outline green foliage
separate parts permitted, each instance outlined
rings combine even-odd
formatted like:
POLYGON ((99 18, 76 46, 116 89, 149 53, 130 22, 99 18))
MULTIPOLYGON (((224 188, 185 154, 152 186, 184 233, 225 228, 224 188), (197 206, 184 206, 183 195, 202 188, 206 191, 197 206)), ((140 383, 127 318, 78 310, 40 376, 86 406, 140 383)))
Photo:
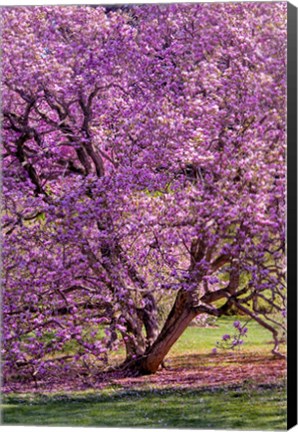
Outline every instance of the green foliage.
POLYGON ((46 214, 43 212, 41 212, 41 214, 40 212, 36 218, 37 220, 44 221, 46 220, 46 214))

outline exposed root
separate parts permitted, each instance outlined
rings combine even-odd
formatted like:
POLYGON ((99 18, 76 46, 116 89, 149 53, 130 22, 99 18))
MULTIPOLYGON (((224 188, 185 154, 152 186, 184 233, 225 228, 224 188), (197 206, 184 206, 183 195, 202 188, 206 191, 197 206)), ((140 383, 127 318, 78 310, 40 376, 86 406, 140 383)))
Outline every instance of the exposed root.
POLYGON ((281 353, 278 351, 278 347, 274 347, 271 352, 272 352, 273 355, 279 358, 286 359, 286 355, 281 353))

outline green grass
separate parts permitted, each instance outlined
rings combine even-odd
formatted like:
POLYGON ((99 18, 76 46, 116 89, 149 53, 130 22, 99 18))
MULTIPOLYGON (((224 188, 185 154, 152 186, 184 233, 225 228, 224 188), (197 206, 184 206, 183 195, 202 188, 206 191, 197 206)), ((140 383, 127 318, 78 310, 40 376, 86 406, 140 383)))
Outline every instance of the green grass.
MULTIPOLYGON (((216 347, 216 343, 221 341, 224 334, 235 335, 235 329, 233 326, 234 321, 239 320, 243 326, 247 321, 246 317, 238 316, 225 316, 216 320, 214 324, 207 327, 189 326, 171 349, 166 358, 166 362, 170 365, 172 363, 176 364, 179 357, 184 358, 195 355, 202 354, 206 355, 211 354, 212 349, 216 347)), ((239 348, 235 348, 234 352, 241 352, 245 354, 255 354, 270 355, 273 346, 272 341, 272 334, 267 330, 254 321, 250 321, 247 325, 248 329, 247 335, 243 338, 245 343, 239 348)), ((115 359, 120 362, 124 360, 124 350, 120 350, 118 353, 112 354, 111 359, 115 359)), ((218 350, 223 353, 225 350, 218 350)))
MULTIPOLYGON (((232 337, 235 332, 235 328, 232 326, 234 321, 239 320, 242 325, 248 321, 242 317, 222 317, 215 322, 213 326, 207 327, 188 327, 182 336, 171 349, 171 356, 194 354, 209 354, 216 345, 216 342, 221 341, 223 334, 230 334, 232 337)), ((272 336, 270 332, 254 321, 250 321, 247 325, 248 329, 247 335, 244 339, 244 345, 240 348, 241 352, 250 353, 249 352, 267 354, 272 350, 272 336)))
MULTIPOLYGON (((177 371, 177 381, 173 388, 157 386, 146 380, 140 387, 132 384, 128 390, 118 384, 101 390, 89 390, 81 392, 42 394, 8 394, 3 396, 2 415, 2 423, 9 425, 84 426, 121 427, 186 428, 281 430, 286 429, 286 401, 285 386, 279 383, 261 384, 247 381, 240 386, 232 386, 228 382, 223 387, 185 388, 179 387, 179 371, 177 371)), ((199 364, 203 368, 218 357, 209 356, 217 341, 226 333, 233 335, 233 322, 238 318, 243 324, 246 318, 224 317, 217 321, 213 327, 189 327, 173 347, 167 357, 166 364, 172 371, 182 366, 191 369, 199 364)), ((248 324, 249 329, 240 353, 249 359, 255 356, 270 356, 271 346, 271 334, 253 321, 248 324)), ((208 370, 213 371, 211 366, 208 370)))
POLYGON ((172 428, 199 428, 280 430, 286 428, 286 407, 283 388, 278 386, 272 386, 268 388, 237 388, 197 390, 145 390, 133 391, 113 390, 102 392, 90 392, 79 394, 43 396, 6 396, 3 412, 3 420, 4 424, 67 426, 137 427, 172 428))

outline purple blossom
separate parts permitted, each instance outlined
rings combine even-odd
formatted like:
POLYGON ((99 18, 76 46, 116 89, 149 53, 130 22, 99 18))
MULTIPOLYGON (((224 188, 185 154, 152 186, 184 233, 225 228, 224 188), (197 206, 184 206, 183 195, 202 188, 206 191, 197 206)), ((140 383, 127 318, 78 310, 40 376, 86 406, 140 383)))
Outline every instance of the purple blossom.
POLYGON ((236 329, 239 329, 241 326, 241 322, 237 320, 237 322, 236 320, 233 324, 236 329))
MULTIPOLYGON (((272 297, 273 312, 285 318, 279 302, 284 296, 285 236, 286 48, 286 6, 285 2, 250 4, 244 2, 237 5, 227 3, 132 6, 129 13, 120 10, 110 14, 103 8, 69 7, 4 8, 2 12, 1 57, 2 64, 3 140, 5 147, 3 154, 3 345, 6 377, 20 373, 17 365, 30 358, 35 369, 47 371, 52 365, 46 360, 58 358, 73 343, 74 362, 107 361, 108 352, 125 346, 128 358, 150 343, 144 317, 149 315, 155 327, 159 327, 157 311, 184 298, 191 317, 198 308, 212 315, 217 307, 213 298, 227 302, 232 291, 236 306, 245 285, 248 298, 272 297)), ((235 335, 224 334, 217 348, 240 346, 248 328, 234 321, 235 335)), ((253 318, 261 313, 253 304, 253 318)), ((166 316, 164 331, 169 331, 166 316)))

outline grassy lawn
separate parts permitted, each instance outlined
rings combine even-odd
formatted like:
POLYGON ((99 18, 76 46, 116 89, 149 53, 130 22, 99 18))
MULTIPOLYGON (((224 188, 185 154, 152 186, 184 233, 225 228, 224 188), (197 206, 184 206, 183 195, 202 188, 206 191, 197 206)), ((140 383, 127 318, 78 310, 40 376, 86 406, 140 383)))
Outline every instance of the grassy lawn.
POLYGON ((270 370, 276 368, 276 363, 271 357, 270 333, 255 323, 249 323, 248 335, 243 346, 234 355, 222 353, 211 355, 212 349, 225 333, 233 334, 233 322, 236 318, 226 317, 221 319, 211 328, 189 327, 168 355, 166 362, 167 369, 151 377, 113 382, 103 389, 95 389, 78 392, 72 392, 8 394, 3 397, 2 414, 2 423, 7 424, 66 426, 139 427, 168 428, 240 429, 281 430, 286 428, 286 403, 285 386, 282 380, 268 377, 270 370), (260 382, 251 371, 266 369, 260 382), (240 381, 232 381, 235 374, 240 376, 240 381), (264 365, 263 358, 269 358, 264 365), (244 375, 245 370, 249 375, 244 375))
POLYGON ((286 409, 283 389, 276 386, 269 388, 255 388, 204 390, 147 390, 131 391, 113 390, 102 392, 87 392, 80 394, 44 396, 31 396, 27 395, 22 398, 14 396, 7 397, 3 412, 3 423, 8 424, 66 426, 138 427, 201 428, 280 430, 286 428, 286 409))
MULTIPOLYGON (((171 352, 172 356, 189 354, 202 353, 209 354, 216 345, 216 342, 221 341, 223 334, 230 334, 231 336, 236 332, 233 326, 233 322, 237 319, 243 324, 248 321, 242 317, 222 317, 209 327, 188 327, 182 336, 172 348, 171 352)), ((259 352, 266 353, 270 353, 272 346, 271 342, 272 340, 270 332, 262 327, 254 321, 249 321, 247 325, 248 330, 247 335, 244 339, 245 344, 240 348, 241 352, 249 353, 250 352, 255 353, 259 352)))

